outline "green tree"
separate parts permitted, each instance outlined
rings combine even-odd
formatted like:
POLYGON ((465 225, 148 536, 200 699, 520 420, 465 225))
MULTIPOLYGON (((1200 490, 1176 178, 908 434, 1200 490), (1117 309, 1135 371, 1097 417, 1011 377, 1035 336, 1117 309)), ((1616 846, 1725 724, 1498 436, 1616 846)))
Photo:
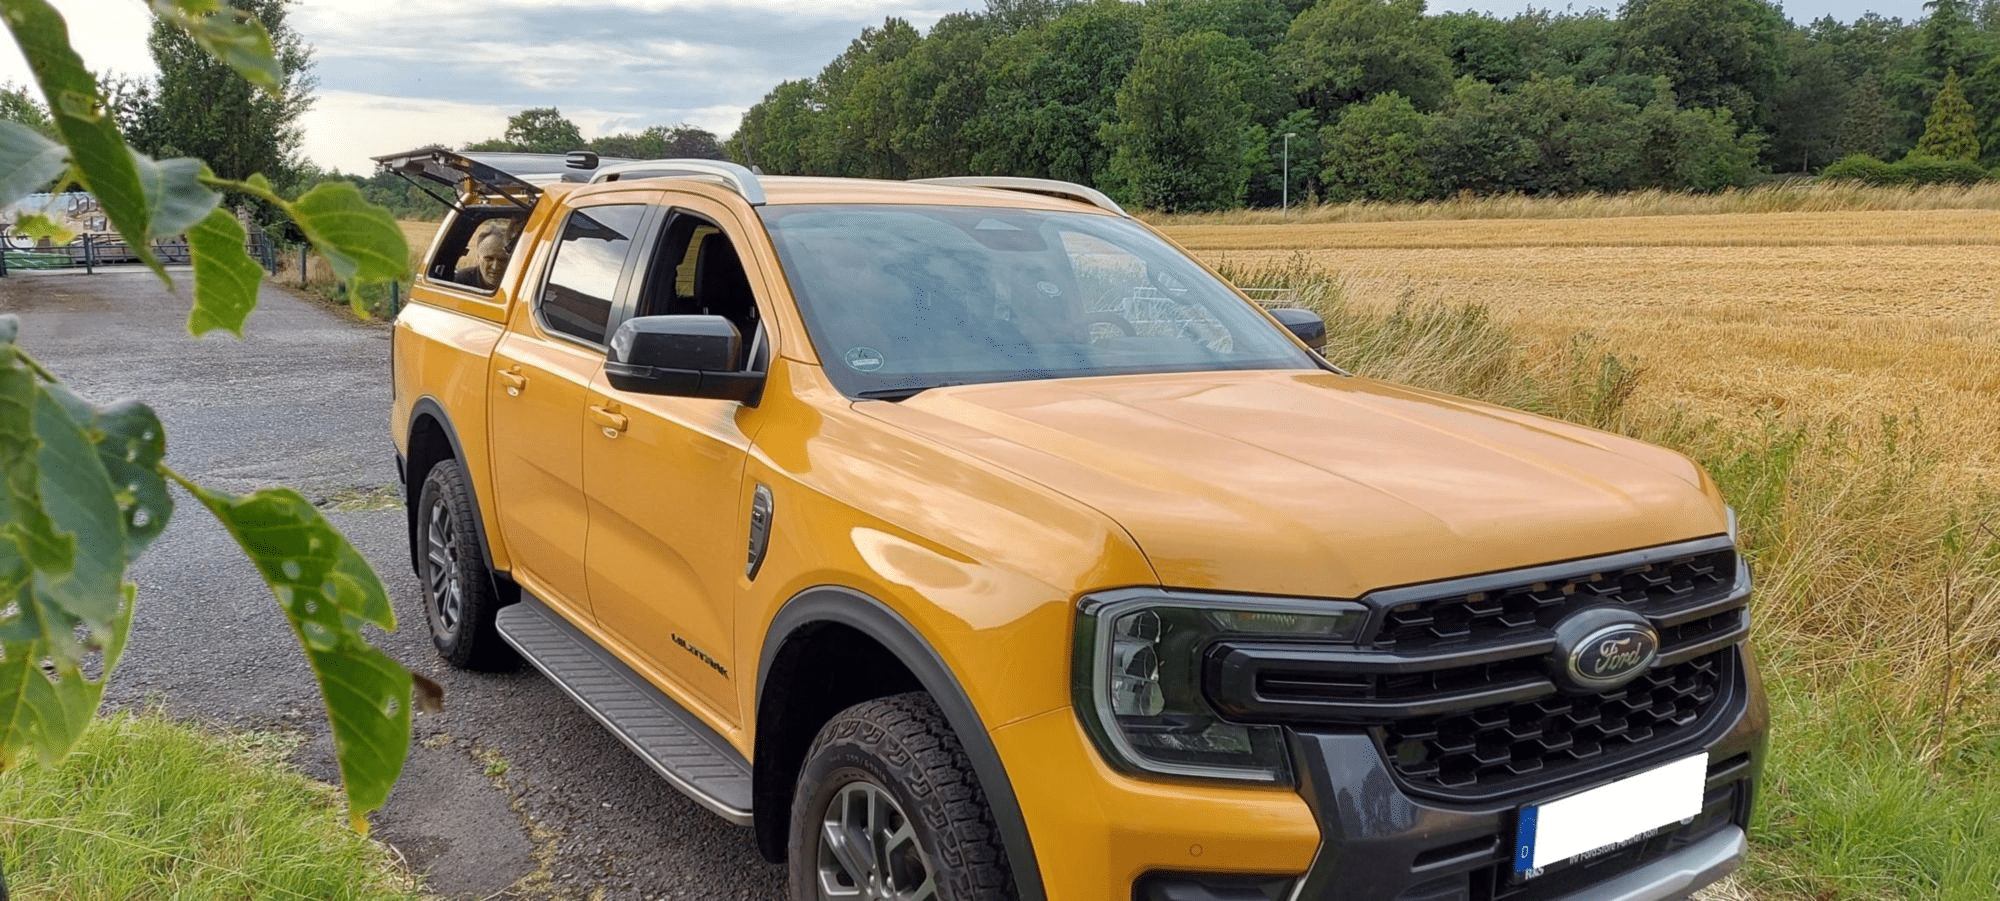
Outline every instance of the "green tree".
POLYGON ((1241 204, 1247 184, 1249 149, 1261 141, 1253 132, 1250 104, 1243 98, 1243 79, 1252 50, 1246 41, 1210 31, 1177 36, 1155 35, 1149 39, 1117 95, 1118 120, 1105 130, 1106 143, 1114 149, 1110 169, 1118 183, 1114 191, 1146 208, 1170 211, 1221 209, 1241 204))
POLYGON ((813 83, 806 80, 793 80, 781 83, 747 111, 728 146, 730 156, 742 163, 759 167, 774 174, 818 174, 810 157, 813 130, 821 106, 813 83))
POLYGON ((1895 123, 1896 115, 1883 89, 1880 77, 1868 76, 1859 81, 1841 118, 1838 133, 1836 158, 1852 155, 1863 155, 1879 159, 1891 156, 1897 143, 1900 129, 1895 123))
POLYGON ((1451 87, 1452 61, 1424 14, 1425 0, 1323 0, 1294 19, 1283 42, 1273 51, 1273 67, 1306 105, 1317 109, 1325 118, 1333 119, 1343 106, 1389 91, 1400 92, 1420 109, 1433 109, 1451 87))
POLYGON ((1044 27, 1012 34, 996 42, 990 54, 998 61, 988 94, 989 110, 966 135, 973 145, 972 168, 978 172, 1052 178, 1099 185, 1109 173, 1111 151, 1103 140, 1104 128, 1120 119, 1119 91, 1133 69, 1146 38, 1147 8, 1115 0, 1099 0, 1070 7, 1044 27))
POLYGON ((280 86, 276 92, 261 91, 236 75, 230 64, 210 53, 191 34, 164 17, 156 19, 148 40, 150 53, 160 72, 133 138, 142 152, 157 156, 187 155, 203 159, 218 177, 239 180, 260 172, 275 181, 287 181, 303 136, 297 120, 310 108, 315 81, 311 74, 311 50, 288 24, 286 0, 244 0, 239 5, 268 31, 280 75, 280 86))
POLYGON ((1794 168, 1803 174, 1833 161, 1840 154, 1839 131, 1842 116, 1850 104, 1855 87, 1842 67, 1837 45, 1813 39, 1810 32, 1798 31, 1786 35, 1788 68, 1773 95, 1769 121, 1772 138, 1772 157, 1777 167, 1794 168))
POLYGON ((1911 155, 1931 159, 1977 161, 1980 156, 1980 145, 1971 107, 1965 98, 1956 70, 1950 70, 1934 102, 1923 133, 1911 155))
POLYGON ((993 69, 989 50, 1001 31, 991 18, 969 13, 955 13, 942 18, 900 64, 896 95, 898 130, 890 138, 895 149, 908 163, 910 177, 935 177, 972 172, 973 145, 968 136, 989 130, 982 120, 991 113, 987 100, 993 69))
POLYGON ((712 132, 683 123, 670 126, 655 125, 636 133, 624 133, 602 137, 589 142, 587 148, 601 156, 631 159, 723 159, 726 155, 720 141, 712 132))
POLYGON ((1633 71, 1646 75, 1667 77, 1682 106, 1731 109, 1739 122, 1755 127, 1767 122, 1768 109, 1785 66, 1781 36, 1790 26, 1779 9, 1766 0, 1627 0, 1620 12, 1633 71))
MULTIPOLYGON (((95 712, 131 627, 137 590, 127 579, 127 569, 162 531, 174 511, 173 484, 190 494, 225 526, 268 582, 320 682, 353 823, 384 802, 408 752, 413 675, 367 642, 364 627, 394 628, 394 617, 383 587, 359 553, 297 491, 271 489, 240 497, 207 490, 165 466, 166 434, 154 412, 137 402, 99 407, 72 393, 26 353, 14 317, 0 317, 0 523, 0 594, 10 601, 0 612, 0 771, 32 754, 49 763, 69 751, 95 712)), ((0 0, 0 16, 29 64, 57 131, 55 141, 14 123, 0 122, 0 206, 61 175, 89 191, 127 245, 164 280, 172 280, 151 249, 156 239, 185 234, 193 260, 194 288, 188 328, 196 334, 221 329, 239 334, 255 302, 261 267, 245 253, 245 235, 234 213, 221 207, 224 190, 257 197, 293 221, 347 284, 406 276, 408 245, 388 212, 367 205, 351 182, 325 182, 293 201, 280 196, 262 172, 237 181, 218 177, 198 159, 155 160, 125 143, 95 81, 69 46, 65 21, 45 0, 0 0)), ((284 68, 282 48, 255 18, 205 0, 153 0, 153 13, 261 90, 263 98, 281 102, 294 74, 284 68)))
POLYGON ((1430 120, 1399 93, 1391 92, 1344 109, 1338 122, 1322 131, 1325 198, 1335 202, 1358 200, 1410 201, 1433 196, 1436 188, 1424 152, 1430 141, 1430 120))
POLYGON ((54 137, 55 133, 53 123, 48 114, 47 110, 28 88, 10 82, 0 86, 0 121, 14 122, 30 128, 47 137, 54 137))
POLYGON ((586 144, 577 125, 561 115, 558 107, 527 108, 509 118, 503 137, 468 144, 465 149, 471 151, 553 153, 564 153, 585 148, 586 144))

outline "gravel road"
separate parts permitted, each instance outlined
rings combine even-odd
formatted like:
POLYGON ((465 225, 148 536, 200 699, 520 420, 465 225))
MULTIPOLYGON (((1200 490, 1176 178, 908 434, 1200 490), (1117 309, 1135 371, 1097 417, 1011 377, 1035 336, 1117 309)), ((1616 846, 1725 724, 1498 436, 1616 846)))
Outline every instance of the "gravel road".
MULTIPOLYGON (((178 272, 179 294, 145 271, 109 270, 98 274, 13 272, 0 281, 0 311, 21 317, 20 345, 82 394, 100 402, 135 396, 152 404, 167 425, 170 466, 207 486, 238 492, 288 483, 318 503, 383 575, 403 627, 378 641, 393 657, 446 687, 445 711, 418 716, 409 764, 386 807, 372 816, 375 835, 396 847, 436 894, 447 898, 766 899, 783 897, 782 868, 763 862, 747 829, 733 828, 676 793, 585 713, 532 669, 496 675, 451 671, 432 653, 410 568, 388 427, 388 329, 267 284, 242 340, 223 335, 194 340, 184 330, 192 273, 178 272)), ((316 778, 335 779, 330 740, 309 670, 272 598, 226 534, 192 499, 182 496, 170 527, 134 569, 140 604, 132 640, 107 694, 112 705, 160 707, 172 715, 233 729, 287 729, 305 737, 296 765, 316 778)))

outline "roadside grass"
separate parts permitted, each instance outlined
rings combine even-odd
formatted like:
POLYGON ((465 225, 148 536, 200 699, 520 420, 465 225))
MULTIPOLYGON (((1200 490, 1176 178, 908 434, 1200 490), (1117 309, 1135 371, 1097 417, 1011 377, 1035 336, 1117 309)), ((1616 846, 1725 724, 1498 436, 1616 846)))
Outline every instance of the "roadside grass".
POLYGON ((2000 879, 2000 490, 1973 464, 1985 451, 1961 445, 1982 426, 1950 417, 1790 410, 1776 402, 1729 421, 1651 396, 1645 344, 1610 346, 1579 329, 1527 328, 1478 303, 1451 302, 1419 287, 1358 299, 1341 273, 1295 257, 1220 262, 1223 273, 1244 286, 1288 288, 1329 321, 1328 357, 1357 373, 1488 400, 1613 430, 1678 449, 1703 463, 1741 514, 1744 545, 1757 577, 1753 641, 1772 700, 1774 728, 1749 865, 1733 889, 1761 901, 1992 898, 2000 879))
POLYGON ((78 749, 52 768, 26 761, 0 777, 0 857, 13 897, 38 901, 255 898, 321 901, 422 899, 413 878, 401 874, 389 851, 347 827, 336 791, 284 768, 283 759, 293 742, 261 732, 222 738, 151 714, 118 714, 94 722, 78 749))

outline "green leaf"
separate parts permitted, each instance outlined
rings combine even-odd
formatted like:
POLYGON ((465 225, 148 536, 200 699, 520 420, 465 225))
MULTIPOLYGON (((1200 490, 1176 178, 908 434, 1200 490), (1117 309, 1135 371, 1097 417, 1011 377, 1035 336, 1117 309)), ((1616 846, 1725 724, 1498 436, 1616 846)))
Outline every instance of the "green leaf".
MULTIPOLYGON (((345 181, 321 183, 285 207, 342 282, 381 282, 407 277, 409 264, 408 242, 390 212, 367 202, 354 184, 345 181)), ((263 182, 260 177, 252 176, 252 184, 263 182)))
POLYGON ((46 189, 68 166, 68 153, 65 147, 22 125, 9 121, 0 121, 0 206, 10 205, 25 196, 46 189))
POLYGON ((365 560, 307 499, 288 489, 266 489, 244 497, 210 491, 183 479, 179 482, 213 512, 237 540, 273 590, 316 674, 323 694, 354 827, 365 832, 364 813, 382 806, 408 753, 413 678, 406 669, 367 642, 362 630, 366 623, 393 630, 395 620, 385 590, 365 560))
POLYGON ((159 466, 165 450, 163 430, 151 410, 132 402, 99 409, 51 381, 13 342, 19 324, 11 317, 0 317, 0 525, 0 596, 10 601, 0 612, 0 769, 31 749, 48 762, 67 752, 97 709, 105 682, 125 644, 135 591, 124 579, 125 568, 162 530, 173 509, 159 466), (103 653, 93 678, 84 667, 94 650, 103 653))
MULTIPOLYGON (((46 656, 35 642, 0 641, 0 773, 16 764, 25 751, 33 750, 44 765, 53 766, 82 736, 101 703, 104 686, 121 653, 129 630, 135 595, 135 588, 128 584, 122 587, 120 614, 109 626, 114 638, 105 645, 97 679, 88 678, 78 660, 46 656)), ((25 606, 26 599, 17 595, 16 603, 25 606)))
POLYGON ((156 161, 133 150, 134 165, 143 186, 150 220, 147 226, 149 239, 185 234, 219 207, 223 196, 202 183, 201 179, 208 171, 200 159, 178 158, 156 161))
POLYGON ((264 271, 245 251, 245 232, 234 216, 224 209, 216 209, 188 234, 195 279, 194 300, 187 326, 191 334, 200 335, 219 328, 241 336, 244 323, 257 301, 257 288, 264 271))
POLYGON ((27 213, 15 220, 11 234, 33 239, 46 238, 56 245, 69 244, 77 235, 45 215, 38 213, 27 213))
POLYGON ((284 77, 269 34, 261 22, 246 13, 229 7, 216 0, 152 0, 151 8, 158 17, 182 29, 213 56, 228 65, 246 80, 275 97, 282 91, 284 77))
POLYGON ((99 202, 107 218, 132 250, 164 279, 166 273, 152 252, 148 240, 151 233, 149 209, 136 165, 112 117, 107 114, 95 80, 70 45, 66 24, 46 0, 0 0, 0 11, 49 103, 49 112, 63 143, 67 145, 80 182, 99 202))

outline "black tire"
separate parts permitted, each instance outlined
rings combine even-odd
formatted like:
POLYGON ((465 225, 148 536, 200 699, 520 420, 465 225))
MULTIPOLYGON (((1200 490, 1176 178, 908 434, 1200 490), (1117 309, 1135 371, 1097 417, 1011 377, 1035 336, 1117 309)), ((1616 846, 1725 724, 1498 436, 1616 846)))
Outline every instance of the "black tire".
POLYGON ((911 693, 859 703, 837 715, 823 727, 807 753, 794 793, 788 847, 790 898, 794 901, 823 901, 832 898, 893 899, 897 901, 1009 901, 1016 898, 1005 851, 982 790, 960 742, 929 695, 911 693))
POLYGON ((502 605, 480 549, 477 516, 464 474, 456 460, 438 461, 428 472, 418 497, 416 532, 418 572, 425 612, 433 642, 441 657, 455 667, 479 670, 505 669, 517 663, 518 657, 498 634, 493 619, 502 605))

